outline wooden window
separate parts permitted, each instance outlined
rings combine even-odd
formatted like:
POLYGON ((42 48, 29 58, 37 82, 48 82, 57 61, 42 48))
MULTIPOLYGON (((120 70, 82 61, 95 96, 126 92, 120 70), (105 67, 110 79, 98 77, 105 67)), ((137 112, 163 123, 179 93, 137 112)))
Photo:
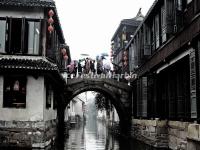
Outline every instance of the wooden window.
POLYGON ((162 43, 163 43, 167 40, 167 36, 166 31, 167 30, 166 27, 167 29, 166 20, 166 11, 165 6, 164 4, 161 8, 161 33, 162 43))
POLYGON ((49 84, 47 84, 46 87, 46 108, 51 108, 52 103, 53 101, 54 95, 52 86, 49 84))
POLYGON ((147 77, 143 77, 137 81, 137 116, 140 117, 147 117, 147 77))
POLYGON ((151 34, 150 29, 148 25, 144 25, 144 56, 148 56, 151 55, 151 44, 150 46, 151 38, 151 34))
POLYGON ((8 31, 9 29, 8 33, 9 32, 8 38, 9 36, 8 40, 9 38, 9 48, 10 46, 9 50, 12 54, 21 53, 22 53, 22 19, 14 18, 13 18, 9 20, 9 26, 8 31))
POLYGON ((147 107, 148 111, 148 117, 152 117, 155 118, 156 116, 156 104, 154 100, 155 100, 155 99, 154 95, 155 96, 154 92, 155 82, 154 76, 153 74, 149 74, 147 80, 147 93, 148 107, 147 105, 148 109, 147 107))
POLYGON ((176 0, 177 6, 177 10, 182 11, 183 9, 182 0, 176 0))
POLYGON ((5 53, 5 48, 6 34, 6 20, 0 20, 0 53, 5 53))
POLYGON ((4 94, 3 103, 3 107, 10 108, 25 108, 26 106, 26 77, 22 76, 8 76, 4 77, 4 94))
POLYGON ((5 45, 1 44, 5 49, 6 52, 10 54, 34 54, 38 55, 39 54, 39 50, 40 32, 40 26, 41 24, 39 20, 28 20, 25 18, 6 18, 6 27, 5 25, 4 27, 5 21, 1 22, 0 23, 1 29, 4 29, 0 31, 1 37, 0 42, 3 43, 4 43, 4 39, 5 41, 5 45), (5 40, 4 38, 2 37, 5 37, 5 40), (5 32, 3 31, 6 30, 5 32), (2 35, 4 34, 5 36, 2 35))
POLYGON ((166 12, 166 22, 167 26, 166 31, 169 36, 171 36, 174 32, 175 17, 174 13, 175 14, 174 10, 175 12, 174 0, 167 0, 166 2, 165 0, 166 12))
POLYGON ((193 50, 190 55, 190 91, 191 107, 191 118, 197 118, 197 102, 196 87, 196 65, 195 54, 195 50, 193 50))
POLYGON ((26 49, 28 50, 28 54, 39 54, 39 50, 40 34, 40 22, 31 21, 27 21, 26 24, 26 34, 25 39, 28 39, 28 42, 26 42, 28 46, 27 47, 26 49))
POLYGON ((159 15, 158 13, 155 17, 155 34, 156 46, 156 50, 160 45, 160 34, 159 27, 160 29, 159 22, 159 15))
POLYGON ((130 55, 129 54, 130 64, 129 62, 130 67, 130 71, 134 71, 134 68, 136 67, 135 64, 135 60, 136 62, 135 58, 136 56, 135 55, 136 51, 135 53, 136 48, 135 50, 135 44, 131 44, 129 51, 130 55))
POLYGON ((152 54, 155 50, 155 25, 154 20, 153 20, 151 28, 151 46, 152 54))
POLYGON ((195 13, 198 13, 200 10, 200 0, 194 0, 194 7, 195 13))

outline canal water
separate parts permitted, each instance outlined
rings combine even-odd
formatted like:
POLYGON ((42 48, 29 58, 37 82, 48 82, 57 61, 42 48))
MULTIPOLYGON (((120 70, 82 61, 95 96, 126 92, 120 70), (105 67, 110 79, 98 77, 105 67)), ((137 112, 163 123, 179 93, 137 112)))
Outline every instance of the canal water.
POLYGON ((75 126, 75 127, 69 130, 69 136, 66 140, 64 146, 64 150, 157 150, 153 148, 138 141, 133 140, 129 139, 125 139, 121 137, 112 135, 109 133, 107 127, 106 129, 106 124, 98 121, 94 121, 92 122, 87 122, 86 125, 79 126, 75 126))
MULTIPOLYGON (((106 129, 106 124, 99 121, 94 120, 89 122, 88 123, 87 121, 85 125, 76 126, 72 127, 69 131, 69 136, 65 138, 64 146, 59 140, 57 146, 44 148, 46 149, 44 150, 157 150, 141 142, 130 139, 125 139, 121 137, 117 137, 109 133, 107 127, 106 129)), ((5 148, 2 150, 21 150, 23 149, 21 148, 13 148, 5 149, 5 148)), ((42 150, 40 149, 31 149, 34 150, 42 150)), ((22 150, 27 150, 28 149, 24 149, 22 150)))

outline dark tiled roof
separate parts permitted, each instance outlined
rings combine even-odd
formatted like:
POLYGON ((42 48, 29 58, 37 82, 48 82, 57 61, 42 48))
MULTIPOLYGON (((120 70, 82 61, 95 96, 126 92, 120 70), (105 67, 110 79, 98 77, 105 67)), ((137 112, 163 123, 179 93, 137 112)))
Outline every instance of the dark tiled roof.
POLYGON ((0 6, 19 6, 23 7, 21 6, 28 7, 55 7, 55 4, 53 0, 0 0, 0 6))
POLYGON ((49 70, 58 71, 58 69, 57 65, 54 64, 45 59, 41 58, 35 59, 28 58, 22 57, 24 58, 8 57, 4 57, 0 58, 0 68, 3 69, 19 69, 36 70, 49 70))
POLYGON ((129 25, 133 27, 138 27, 140 25, 141 21, 139 21, 134 18, 130 19, 123 19, 120 23, 112 38, 111 41, 115 39, 114 38, 117 36, 118 32, 120 32, 122 30, 122 26, 127 25, 129 25))
POLYGON ((139 24, 142 22, 140 21, 138 21, 134 19, 123 19, 121 22, 121 24, 127 25, 136 26, 136 27, 140 25, 139 24))

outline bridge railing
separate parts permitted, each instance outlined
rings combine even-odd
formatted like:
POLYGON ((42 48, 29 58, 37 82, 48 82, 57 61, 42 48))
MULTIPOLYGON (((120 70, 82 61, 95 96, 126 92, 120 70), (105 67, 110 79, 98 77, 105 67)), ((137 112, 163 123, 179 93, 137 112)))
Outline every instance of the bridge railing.
POLYGON ((129 73, 121 74, 110 73, 104 74, 90 73, 86 74, 82 73, 81 74, 77 73, 76 75, 74 74, 70 74, 66 72, 63 72, 62 75, 63 77, 66 81, 67 83, 67 80, 72 79, 81 78, 85 79, 83 78, 88 79, 112 79, 116 80, 120 82, 127 82, 127 83, 137 78, 137 74, 131 74, 133 73, 127 74, 129 73))

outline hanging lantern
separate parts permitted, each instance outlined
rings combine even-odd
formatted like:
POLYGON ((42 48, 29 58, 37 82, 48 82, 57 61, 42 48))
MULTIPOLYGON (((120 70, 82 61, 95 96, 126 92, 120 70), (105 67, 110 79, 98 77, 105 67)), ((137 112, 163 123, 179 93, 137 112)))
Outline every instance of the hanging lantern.
POLYGON ((19 91, 19 81, 17 79, 14 84, 13 90, 15 91, 19 91))
POLYGON ((51 33, 54 29, 54 27, 50 24, 48 27, 48 31, 51 33))
POLYGON ((124 66, 127 66, 128 64, 128 62, 126 61, 124 61, 124 66))
POLYGON ((52 9, 50 10, 49 10, 48 14, 51 18, 54 14, 54 11, 52 9))
POLYGON ((66 50, 67 49, 63 48, 62 47, 61 52, 63 55, 63 56, 66 55, 66 50))
POLYGON ((127 61, 128 60, 127 56, 124 56, 124 60, 127 61))
POLYGON ((126 57, 127 55, 127 51, 125 49, 124 54, 126 57))
POLYGON ((53 24, 54 22, 53 18, 51 16, 48 20, 48 21, 49 24, 53 24))
POLYGON ((65 59, 63 60, 65 60, 69 59, 68 58, 67 54, 66 56, 65 54, 63 58, 65 59))
POLYGON ((113 55, 111 52, 110 56, 112 57, 113 55))

